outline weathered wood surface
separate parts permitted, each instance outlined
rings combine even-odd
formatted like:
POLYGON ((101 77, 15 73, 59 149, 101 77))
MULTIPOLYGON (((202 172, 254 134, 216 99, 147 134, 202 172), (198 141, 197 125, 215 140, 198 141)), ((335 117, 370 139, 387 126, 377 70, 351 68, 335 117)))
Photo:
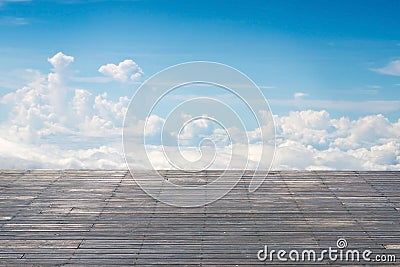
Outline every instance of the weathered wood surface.
MULTIPOLYGON (((26 171, 0 170, 0 265, 15 265, 181 265, 228 266, 266 264, 257 260, 257 251, 267 245, 274 249, 318 249, 336 248, 336 238, 345 237, 350 248, 371 249, 374 254, 395 254, 400 265, 400 172, 338 172, 308 171, 271 172, 261 187, 254 193, 249 193, 247 189, 250 178, 246 174, 231 192, 220 200, 200 208, 178 208, 165 205, 144 194, 127 171, 84 171, 66 170, 26 171)), ((165 176, 172 180, 200 183, 214 179, 219 172, 209 171, 197 174, 188 174, 165 170, 165 176)), ((341 262, 324 261, 323 263, 334 265, 341 262)), ((275 261, 269 265, 283 264, 275 261)))

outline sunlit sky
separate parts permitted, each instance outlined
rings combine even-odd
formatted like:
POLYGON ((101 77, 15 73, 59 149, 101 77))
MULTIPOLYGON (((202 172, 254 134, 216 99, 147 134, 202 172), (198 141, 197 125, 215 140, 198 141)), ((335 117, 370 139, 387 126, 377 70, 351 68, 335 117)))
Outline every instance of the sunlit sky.
MULTIPOLYGON (((394 141, 399 138, 400 98, 400 6, 398 1, 330 1, 326 0, 314 1, 113 1, 48 1, 0 0, 0 100, 0 120, 4 132, 0 136, 11 142, 19 142, 25 138, 12 140, 16 134, 4 129, 24 127, 30 123, 37 141, 26 141, 27 147, 41 145, 49 132, 56 135, 60 120, 52 120, 52 127, 46 128, 50 124, 36 122, 50 117, 41 112, 37 119, 18 123, 18 104, 31 109, 18 101, 17 91, 30 83, 38 84, 41 76, 50 89, 48 74, 54 72, 68 89, 65 94, 73 97, 75 89, 82 89, 96 96, 107 92, 107 100, 124 106, 143 80, 169 66, 188 61, 201 60, 217 62, 229 65, 245 73, 259 86, 270 103, 272 112, 285 123, 295 124, 298 116, 303 122, 299 128, 320 127, 310 124, 306 114, 328 114, 325 120, 341 134, 308 144, 304 136, 298 140, 303 148, 310 144, 317 149, 308 163, 298 165, 285 162, 278 166, 285 168, 311 168, 317 166, 328 166, 332 168, 353 168, 334 161, 316 163, 316 156, 321 145, 325 149, 339 146, 338 138, 351 138, 345 142, 358 142, 355 137, 348 137, 357 132, 356 125, 371 118, 383 118, 385 126, 369 126, 373 128, 390 127, 389 134, 368 136, 367 141, 361 141, 356 145, 337 148, 345 154, 350 149, 363 149, 371 152, 372 147, 395 142, 388 160, 376 165, 354 165, 354 168, 386 168, 399 168, 399 143, 394 141), (136 79, 119 78, 109 73, 106 67, 100 72, 100 67, 109 64, 119 64, 125 60, 132 60, 126 64, 139 75, 136 79), (341 118, 349 119, 351 127, 340 130, 337 121, 341 118), (48 60, 60 52, 73 60, 60 57, 52 62, 48 60), (379 139, 381 143, 372 143, 373 139, 379 139), (126 98, 122 103, 120 97, 126 98)), ((111 121, 116 129, 120 129, 122 114, 110 114, 98 118, 111 121)), ((283 140, 294 140, 287 131, 287 127, 282 127, 283 140)), ((350 155, 361 162, 367 160, 359 153, 350 155)), ((76 159, 78 167, 87 166, 83 158, 76 159)), ((48 166, 76 166, 58 162, 48 166)), ((95 116, 97 111, 90 111, 90 116, 95 116)), ((23 159, 28 167, 30 160, 23 159)), ((52 139, 52 144, 62 142, 52 139)), ((75 133, 85 131, 80 128, 75 133)), ((40 106, 41 100, 34 104, 40 106)))
MULTIPOLYGON (((138 63, 147 75, 151 75, 171 65, 194 60, 209 60, 228 64, 246 73, 260 86, 273 87, 265 92, 268 98, 289 99, 297 92, 308 94, 307 99, 360 101, 367 100, 398 100, 400 95, 399 77, 380 74, 371 70, 382 68, 400 56, 400 26, 398 1, 245 1, 147 1, 2 1, 0 25, 1 90, 9 90, 24 82, 14 73, 29 68, 45 71, 49 69, 47 58, 60 51, 75 57, 74 68, 78 70, 77 76, 97 76, 97 67, 110 62, 116 63, 126 58, 131 58, 138 63)), ((110 94, 119 94, 118 90, 110 90, 110 94)), ((398 118, 398 114, 390 114, 392 119, 398 118)), ((277 112, 285 110, 276 107, 277 112)))

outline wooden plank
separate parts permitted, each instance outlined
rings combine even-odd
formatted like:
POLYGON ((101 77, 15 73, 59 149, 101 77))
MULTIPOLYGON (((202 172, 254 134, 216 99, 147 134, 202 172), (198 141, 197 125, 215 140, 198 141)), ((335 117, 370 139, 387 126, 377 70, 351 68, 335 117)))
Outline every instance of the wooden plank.
MULTIPOLYGON (((400 263, 400 172, 310 171, 275 171, 270 173, 260 188, 255 193, 249 193, 247 189, 252 176, 252 171, 246 171, 236 187, 222 199, 206 206, 197 208, 181 208, 171 207, 152 199, 139 188, 127 170, 0 170, 0 265, 155 265, 175 266, 182 265, 252 266, 266 264, 257 260, 257 251, 268 245, 276 249, 325 249, 336 246, 338 237, 345 237, 350 248, 371 249, 375 253, 394 253, 400 263)), ((198 185, 213 181, 220 175, 221 171, 209 171, 194 173, 167 170, 160 173, 168 180, 180 184, 198 185)), ((228 171, 233 180, 240 171, 228 171)), ((337 264, 326 260, 322 263, 333 265, 337 264)))

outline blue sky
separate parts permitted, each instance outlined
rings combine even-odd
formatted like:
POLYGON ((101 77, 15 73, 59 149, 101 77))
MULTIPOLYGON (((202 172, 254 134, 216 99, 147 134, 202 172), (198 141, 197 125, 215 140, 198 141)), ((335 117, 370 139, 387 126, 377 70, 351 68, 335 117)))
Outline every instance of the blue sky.
MULTIPOLYGON (((380 68, 400 56, 400 22, 398 18, 399 6, 397 1, 302 1, 199 1, 149 1, 2 1, 0 30, 1 42, 0 46, 1 68, 3 75, 11 71, 29 68, 47 70, 49 66, 46 59, 59 51, 73 55, 76 59, 74 64, 80 76, 95 76, 99 66, 109 62, 118 62, 126 58, 133 58, 142 68, 148 76, 171 65, 192 60, 207 60, 221 62, 237 68, 251 77, 258 84, 277 88, 265 92, 268 98, 291 98, 295 92, 305 92, 309 99, 350 100, 387 100, 400 99, 399 77, 379 74, 370 70, 380 68)), ((390 114, 391 119, 395 119, 396 115, 390 114)), ((3 90, 10 89, 2 85, 3 90)), ((282 108, 275 107, 280 112, 282 108)))
MULTIPOLYGON (((258 84, 269 101, 273 112, 278 116, 289 116, 290 112, 311 110, 316 111, 327 110, 331 119, 348 118, 355 121, 370 115, 382 114, 391 123, 396 123, 400 117, 400 9, 399 1, 326 1, 171 1, 81 1, 77 0, 49 1, 0 0, 0 97, 16 91, 31 81, 33 74, 26 69, 35 70, 44 75, 53 68, 48 59, 61 52, 74 58, 71 78, 68 82, 70 87, 86 89, 95 95, 106 92, 109 101, 117 101, 121 97, 131 98, 139 83, 124 83, 114 80, 100 80, 99 66, 118 63, 128 59, 133 60, 143 71, 140 82, 166 67, 183 62, 198 60, 221 62, 242 71, 258 84)), ((0 104, 0 120, 8 120, 11 107, 0 104)))

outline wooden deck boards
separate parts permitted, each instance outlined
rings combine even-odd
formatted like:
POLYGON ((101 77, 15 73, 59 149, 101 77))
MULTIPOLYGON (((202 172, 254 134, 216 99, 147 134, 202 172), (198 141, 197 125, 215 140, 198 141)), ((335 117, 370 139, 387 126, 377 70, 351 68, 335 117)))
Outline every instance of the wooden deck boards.
MULTIPOLYGON (((336 240, 340 237, 346 238, 350 248, 371 249, 374 254, 394 254, 400 265, 400 172, 359 172, 293 171, 271 172, 261 187, 254 193, 249 193, 247 187, 252 173, 247 173, 232 191, 222 199, 206 206, 197 208, 178 208, 165 205, 144 194, 127 171, 51 170, 18 171, 14 170, 0 170, 0 265, 18 265, 183 265, 226 266, 266 264, 257 260, 257 251, 267 245, 273 249, 310 249, 321 250, 336 246, 336 240)), ((184 183, 188 182, 203 183, 214 179, 218 172, 212 171, 190 175, 173 171, 165 171, 164 175, 173 180, 184 183)), ((337 265, 341 262, 323 261, 323 264, 337 265)), ((274 261, 273 265, 285 263, 274 261)))

